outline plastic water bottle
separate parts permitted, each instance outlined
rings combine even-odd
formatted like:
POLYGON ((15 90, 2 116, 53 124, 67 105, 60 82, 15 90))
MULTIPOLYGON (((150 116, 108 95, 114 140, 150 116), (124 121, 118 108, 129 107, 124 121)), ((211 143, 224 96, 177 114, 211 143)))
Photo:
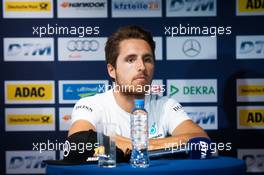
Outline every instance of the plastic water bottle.
POLYGON ((131 131, 132 147, 132 151, 130 160, 130 164, 134 167, 136 167, 145 168, 149 166, 148 144, 148 114, 146 110, 144 108, 144 100, 140 99, 137 99, 134 101, 135 107, 132 111, 131 120, 131 131))

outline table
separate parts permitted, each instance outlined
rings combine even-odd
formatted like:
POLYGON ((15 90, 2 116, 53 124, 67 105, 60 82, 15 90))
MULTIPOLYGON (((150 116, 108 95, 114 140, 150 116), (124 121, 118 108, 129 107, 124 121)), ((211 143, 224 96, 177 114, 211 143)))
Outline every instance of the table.
POLYGON ((150 175, 170 175, 174 174, 179 175, 196 175, 200 174, 206 175, 204 174, 213 175, 237 175, 246 174, 246 166, 244 161, 237 159, 229 157, 216 157, 218 158, 206 159, 202 160, 188 159, 167 159, 151 160, 150 168, 135 168, 131 167, 128 163, 123 163, 117 164, 117 168, 99 168, 96 164, 90 165, 75 165, 71 166, 59 165, 47 165, 46 170, 47 175, 66 175, 70 174, 79 175, 112 175, 116 174, 133 175, 138 174, 145 175, 149 174, 150 175))

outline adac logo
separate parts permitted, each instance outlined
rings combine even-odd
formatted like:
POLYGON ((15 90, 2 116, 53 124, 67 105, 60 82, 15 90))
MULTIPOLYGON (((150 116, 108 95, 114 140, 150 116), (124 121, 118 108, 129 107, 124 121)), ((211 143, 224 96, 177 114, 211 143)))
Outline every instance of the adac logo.
POLYGON ((104 92, 105 90, 105 84, 95 83, 96 84, 90 83, 92 84, 63 84, 63 99, 66 100, 78 100, 81 98, 95 95, 95 94, 104 92))
POLYGON ((52 124, 54 122, 53 115, 51 114, 44 115, 42 114, 11 114, 7 116, 7 124, 10 125, 34 125, 39 124, 37 125, 48 124, 52 124))
POLYGON ((193 1, 185 0, 171 0, 169 3, 169 10, 172 11, 179 11, 196 12, 200 11, 204 12, 209 11, 213 11, 214 9, 214 5, 215 1, 213 0, 202 0, 204 1, 196 0, 191 0, 193 1))
POLYGON ((238 91, 239 89, 239 96, 264 96, 264 85, 241 85, 243 86, 239 86, 238 91))
POLYGON ((20 103, 27 102, 45 102, 49 103, 53 101, 54 99, 53 88, 53 83, 44 83, 38 84, 22 82, 17 81, 19 82, 10 82, 6 83, 6 101, 11 103, 14 102, 22 102, 20 103))
MULTIPOLYGON (((187 95, 209 95, 214 94, 214 95, 216 94, 215 90, 213 86, 183 86, 182 93, 182 94, 187 95)), ((171 85, 170 88, 170 96, 172 96, 178 93, 179 93, 180 89, 175 86, 171 85)))
POLYGON ((238 10, 239 13, 245 13, 250 12, 250 13, 254 12, 259 13, 259 12, 264 13, 264 1, 262 0, 237 0, 238 10))
POLYGON ((51 10, 51 2, 49 1, 6 1, 5 4, 5 11, 8 12, 50 12, 51 10))
POLYGON ((264 109, 240 109, 239 112, 239 122, 240 126, 250 126, 248 127, 260 126, 264 127, 264 109))
POLYGON ((241 54, 250 54, 263 55, 264 57, 264 40, 257 40, 253 41, 247 40, 246 41, 242 41, 240 45, 239 52, 241 54))

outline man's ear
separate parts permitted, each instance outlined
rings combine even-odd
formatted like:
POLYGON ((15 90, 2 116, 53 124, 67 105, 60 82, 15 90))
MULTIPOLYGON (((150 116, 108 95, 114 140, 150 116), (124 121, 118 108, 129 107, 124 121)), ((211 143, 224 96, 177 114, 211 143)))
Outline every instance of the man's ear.
POLYGON ((109 75, 112 79, 116 79, 116 70, 113 66, 113 65, 108 63, 107 66, 108 73, 109 75))

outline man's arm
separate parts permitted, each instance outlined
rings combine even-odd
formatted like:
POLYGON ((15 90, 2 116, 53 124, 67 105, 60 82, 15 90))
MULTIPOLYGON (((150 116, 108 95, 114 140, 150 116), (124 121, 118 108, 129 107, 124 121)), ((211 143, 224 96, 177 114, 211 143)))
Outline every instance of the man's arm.
POLYGON ((172 136, 170 137, 158 139, 150 139, 149 142, 149 150, 162 149, 172 145, 179 145, 182 143, 186 143, 190 140, 189 139, 196 137, 204 137, 209 138, 205 131, 191 120, 187 120, 183 122, 173 130, 172 136))
MULTIPOLYGON (((69 136, 77 132, 82 131, 87 131, 91 129, 95 131, 96 131, 96 129, 94 125, 93 125, 89 122, 85 120, 78 120, 72 124, 69 130, 68 135, 69 136)), ((128 150, 126 149, 131 149, 131 140, 128 138, 117 135, 115 139, 116 141, 116 146, 120 149, 125 153, 128 150)))

